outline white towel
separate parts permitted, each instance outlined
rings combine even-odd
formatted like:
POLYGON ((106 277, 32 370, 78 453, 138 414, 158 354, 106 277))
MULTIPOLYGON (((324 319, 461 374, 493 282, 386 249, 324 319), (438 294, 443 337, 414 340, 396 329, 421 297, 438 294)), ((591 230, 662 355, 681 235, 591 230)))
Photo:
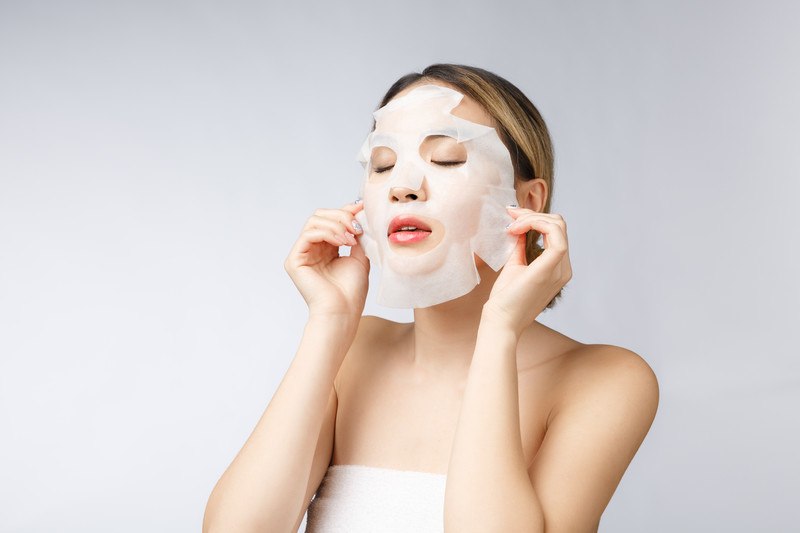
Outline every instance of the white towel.
POLYGON ((443 511, 446 475, 421 472, 390 469, 358 465, 331 465, 328 470, 308 508, 306 533, 443 533, 444 525, 443 511))

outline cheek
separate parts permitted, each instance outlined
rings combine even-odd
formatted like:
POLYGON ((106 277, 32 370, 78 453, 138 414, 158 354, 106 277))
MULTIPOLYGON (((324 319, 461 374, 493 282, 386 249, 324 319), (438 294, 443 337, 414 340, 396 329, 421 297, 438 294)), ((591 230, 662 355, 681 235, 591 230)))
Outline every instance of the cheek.
POLYGON ((470 185, 463 179, 458 180, 443 180, 431 185, 431 197, 436 199, 437 208, 434 216, 441 216, 442 222, 450 226, 456 225, 458 233, 470 234, 476 231, 483 200, 483 188, 476 189, 474 185, 470 185))
POLYGON ((371 227, 375 228, 376 224, 383 219, 387 208, 385 200, 381 201, 384 197, 384 187, 377 185, 368 185, 364 188, 364 197, 362 198, 364 205, 364 213, 371 227))

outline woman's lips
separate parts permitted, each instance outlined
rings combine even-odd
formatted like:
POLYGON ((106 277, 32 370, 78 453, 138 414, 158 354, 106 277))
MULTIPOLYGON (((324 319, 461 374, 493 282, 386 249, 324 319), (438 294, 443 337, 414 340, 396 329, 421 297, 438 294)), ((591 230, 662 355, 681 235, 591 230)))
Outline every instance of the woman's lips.
POLYGON ((388 243, 393 253, 402 256, 416 257, 425 254, 438 247, 446 233, 445 227, 439 220, 429 217, 424 217, 408 214, 404 214, 391 219, 387 229, 387 237, 388 243))
POLYGON ((406 214, 407 215, 400 215, 393 218, 390 222, 388 226, 387 234, 391 234, 403 228, 412 228, 427 231, 431 231, 430 225, 425 221, 415 216, 406 214))
POLYGON ((408 244, 421 241, 427 238, 432 233, 429 231, 419 230, 411 231, 406 230, 402 231, 397 231, 389 235, 389 241, 398 244, 408 244))
POLYGON ((403 245, 416 243, 424 240, 430 236, 431 232, 431 227, 424 221, 416 217, 408 215, 400 215, 391 220, 388 229, 388 238, 390 242, 403 245))

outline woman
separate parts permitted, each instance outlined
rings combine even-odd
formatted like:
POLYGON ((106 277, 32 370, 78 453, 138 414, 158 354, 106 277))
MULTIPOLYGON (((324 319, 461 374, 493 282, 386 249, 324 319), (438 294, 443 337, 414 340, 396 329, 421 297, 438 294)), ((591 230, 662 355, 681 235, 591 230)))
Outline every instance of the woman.
MULTIPOLYGON (((442 63, 399 79, 382 99, 381 108, 423 86, 439 86, 464 95, 451 114, 471 123, 494 128, 512 157, 516 203, 506 208, 513 222, 504 230, 513 242, 513 251, 498 272, 476 255, 473 260, 481 281, 467 293, 431 306, 415 307, 413 323, 397 323, 362 314, 371 266, 362 245, 364 201, 334 209, 319 209, 310 217, 284 265, 308 305, 309 316, 298 351, 275 394, 247 442, 211 492, 204 519, 204 532, 297 531, 308 508, 308 531, 410 531, 487 532, 596 531, 603 511, 653 422, 658 402, 658 381, 648 364, 637 354, 617 346, 579 343, 535 321, 537 315, 553 305, 572 275, 565 222, 561 216, 549 213, 553 182, 553 156, 547 128, 533 104, 511 83, 480 68, 442 63), (350 256, 339 256, 340 245, 351 246, 350 256)), ((386 199, 370 198, 372 210, 382 201, 408 207, 434 201, 435 187, 423 179, 418 188, 390 186, 386 199)), ((460 165, 457 142, 437 136, 430 145, 420 144, 420 156, 432 165, 460 165)), ((369 177, 391 170, 396 154, 379 148, 370 152, 369 177)), ((422 255, 426 234, 402 246, 407 256, 422 255)))

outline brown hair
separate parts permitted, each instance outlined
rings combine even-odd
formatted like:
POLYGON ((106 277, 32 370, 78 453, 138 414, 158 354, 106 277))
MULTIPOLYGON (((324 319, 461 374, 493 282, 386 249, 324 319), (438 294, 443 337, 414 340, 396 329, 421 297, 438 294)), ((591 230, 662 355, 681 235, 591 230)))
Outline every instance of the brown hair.
MULTIPOLYGON (((452 85, 481 105, 496 120, 498 135, 510 152, 516 180, 525 181, 541 178, 547 185, 548 195, 541 212, 549 213, 553 194, 554 156, 552 142, 546 125, 537 108, 516 86, 498 75, 480 68, 456 64, 432 64, 419 73, 409 73, 398 79, 389 89, 381 101, 379 108, 384 106, 400 92, 411 85, 430 80, 436 80, 452 85)), ((526 257, 529 264, 544 251, 537 243, 541 233, 531 229, 526 235, 526 257)), ((551 309, 562 294, 562 288, 545 307, 551 309)), ((373 121, 373 130, 377 124, 373 121)))

